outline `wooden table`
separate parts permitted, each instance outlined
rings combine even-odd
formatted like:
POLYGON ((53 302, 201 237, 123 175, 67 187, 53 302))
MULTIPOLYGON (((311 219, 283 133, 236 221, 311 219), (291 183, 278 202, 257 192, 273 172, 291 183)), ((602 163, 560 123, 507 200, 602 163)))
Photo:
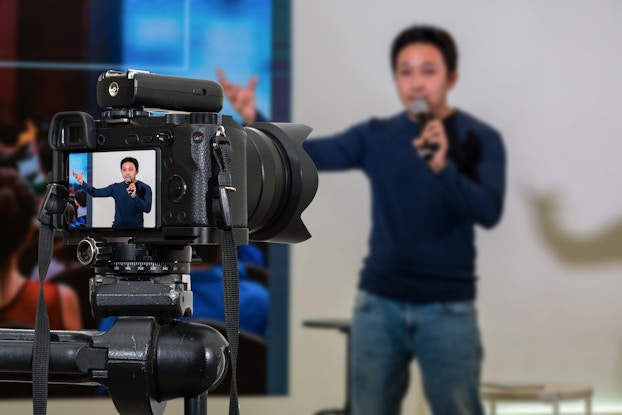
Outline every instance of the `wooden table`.
POLYGON ((553 414, 560 415, 560 402, 572 400, 585 400, 585 415, 591 415, 591 400, 593 392, 592 388, 589 384, 567 383, 547 383, 532 386, 526 385, 517 385, 513 387, 509 385, 485 383, 480 388, 482 399, 490 401, 490 415, 496 415, 496 405, 497 401, 517 402, 537 402, 548 403, 553 406, 553 414))

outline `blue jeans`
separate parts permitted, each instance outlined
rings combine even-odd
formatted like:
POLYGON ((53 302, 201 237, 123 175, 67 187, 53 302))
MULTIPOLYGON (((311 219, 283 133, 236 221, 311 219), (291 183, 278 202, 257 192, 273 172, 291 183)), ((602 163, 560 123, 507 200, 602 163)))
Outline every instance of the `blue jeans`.
POLYGON ((409 361, 417 358, 422 377, 424 393, 433 415, 484 415, 479 393, 480 376, 483 353, 477 321, 477 314, 473 301, 421 304, 407 303, 377 296, 364 291, 358 291, 351 329, 351 360, 350 371, 352 415, 399 415, 401 407, 401 402, 406 392, 409 378, 409 361))

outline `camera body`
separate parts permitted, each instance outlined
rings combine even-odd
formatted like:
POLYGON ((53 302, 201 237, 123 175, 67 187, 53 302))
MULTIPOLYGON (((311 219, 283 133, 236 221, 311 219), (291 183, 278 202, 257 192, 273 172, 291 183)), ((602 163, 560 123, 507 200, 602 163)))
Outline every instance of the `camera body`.
MULTIPOLYGON (((214 81, 166 76, 134 71, 123 72, 109 71, 100 75, 97 86, 98 104, 109 108, 98 121, 85 112, 60 112, 53 117, 49 131, 49 140, 53 153, 53 168, 48 181, 64 186, 72 192, 82 187, 74 178, 75 171, 93 188, 106 188, 123 182, 119 162, 128 156, 139 159, 137 179, 150 178, 144 182, 152 192, 149 220, 141 227, 112 227, 110 221, 103 223, 97 221, 111 212, 112 208, 97 208, 101 194, 92 193, 87 204, 87 222, 79 227, 71 227, 71 219, 61 214, 46 219, 61 230, 66 244, 76 244, 86 236, 96 238, 131 237, 139 241, 172 244, 221 244, 223 227, 233 227, 238 243, 245 244, 249 240, 285 242, 298 242, 310 237, 299 216, 312 199, 317 188, 317 170, 302 148, 302 142, 311 130, 308 126, 293 124, 259 123, 243 128, 231 116, 219 114, 223 99, 222 87, 214 81), (216 162, 216 151, 227 150, 227 168, 216 162), (228 197, 230 209, 223 206, 223 197, 228 197)), ((114 204, 127 203, 115 197, 114 204)))
MULTIPOLYGON (((115 153, 117 161, 105 171, 106 176, 116 177, 120 183, 121 177, 119 162, 126 156, 132 156, 138 153, 152 154, 155 182, 147 184, 152 187, 155 218, 153 228, 120 228, 104 227, 91 222, 91 226, 70 229, 66 220, 60 227, 68 242, 77 242, 85 236, 128 236, 202 244, 218 242, 212 233, 218 228, 209 200, 217 197, 217 185, 214 181, 214 173, 218 173, 212 162, 214 138, 223 127, 231 146, 233 158, 230 165, 231 187, 243 190, 230 193, 232 226, 239 229, 243 240, 248 240, 247 225, 246 174, 246 146, 244 130, 228 116, 222 116, 212 113, 172 114, 156 117, 135 117, 94 120, 86 113, 63 112, 54 116, 51 126, 52 147, 54 151, 54 166, 52 180, 58 183, 69 183, 73 168, 71 159, 79 154, 91 161, 102 153, 115 153)), ((95 176, 100 173, 92 167, 83 174, 95 176)), ((90 208, 97 201, 92 197, 90 208)))

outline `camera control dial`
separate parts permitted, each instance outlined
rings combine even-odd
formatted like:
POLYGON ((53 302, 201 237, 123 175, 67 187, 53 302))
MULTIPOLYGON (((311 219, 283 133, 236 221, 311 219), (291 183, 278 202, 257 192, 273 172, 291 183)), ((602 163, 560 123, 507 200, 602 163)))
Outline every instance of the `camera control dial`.
POLYGON ((166 192, 168 199, 174 203, 179 203, 184 197, 187 191, 187 185, 184 179, 179 175, 175 174, 168 179, 166 192))
POLYGON ((103 265, 111 259, 112 250, 106 241, 93 239, 95 238, 87 237, 78 243, 77 250, 77 258, 82 265, 95 267, 103 265))

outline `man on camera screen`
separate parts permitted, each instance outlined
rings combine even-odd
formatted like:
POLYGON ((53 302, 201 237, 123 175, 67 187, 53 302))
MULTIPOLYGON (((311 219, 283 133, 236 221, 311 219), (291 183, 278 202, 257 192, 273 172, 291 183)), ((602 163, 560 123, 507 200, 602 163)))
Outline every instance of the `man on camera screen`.
POLYGON ((93 197, 112 197, 115 202, 115 211, 114 220, 112 224, 112 228, 142 228, 144 225, 144 220, 143 213, 148 213, 151 211, 152 191, 150 186, 138 180, 136 176, 139 172, 139 165, 137 159, 130 157, 126 157, 122 159, 120 164, 123 181, 111 184, 103 188, 95 188, 84 181, 83 172, 78 173, 72 169, 72 174, 78 182, 81 188, 93 197))

